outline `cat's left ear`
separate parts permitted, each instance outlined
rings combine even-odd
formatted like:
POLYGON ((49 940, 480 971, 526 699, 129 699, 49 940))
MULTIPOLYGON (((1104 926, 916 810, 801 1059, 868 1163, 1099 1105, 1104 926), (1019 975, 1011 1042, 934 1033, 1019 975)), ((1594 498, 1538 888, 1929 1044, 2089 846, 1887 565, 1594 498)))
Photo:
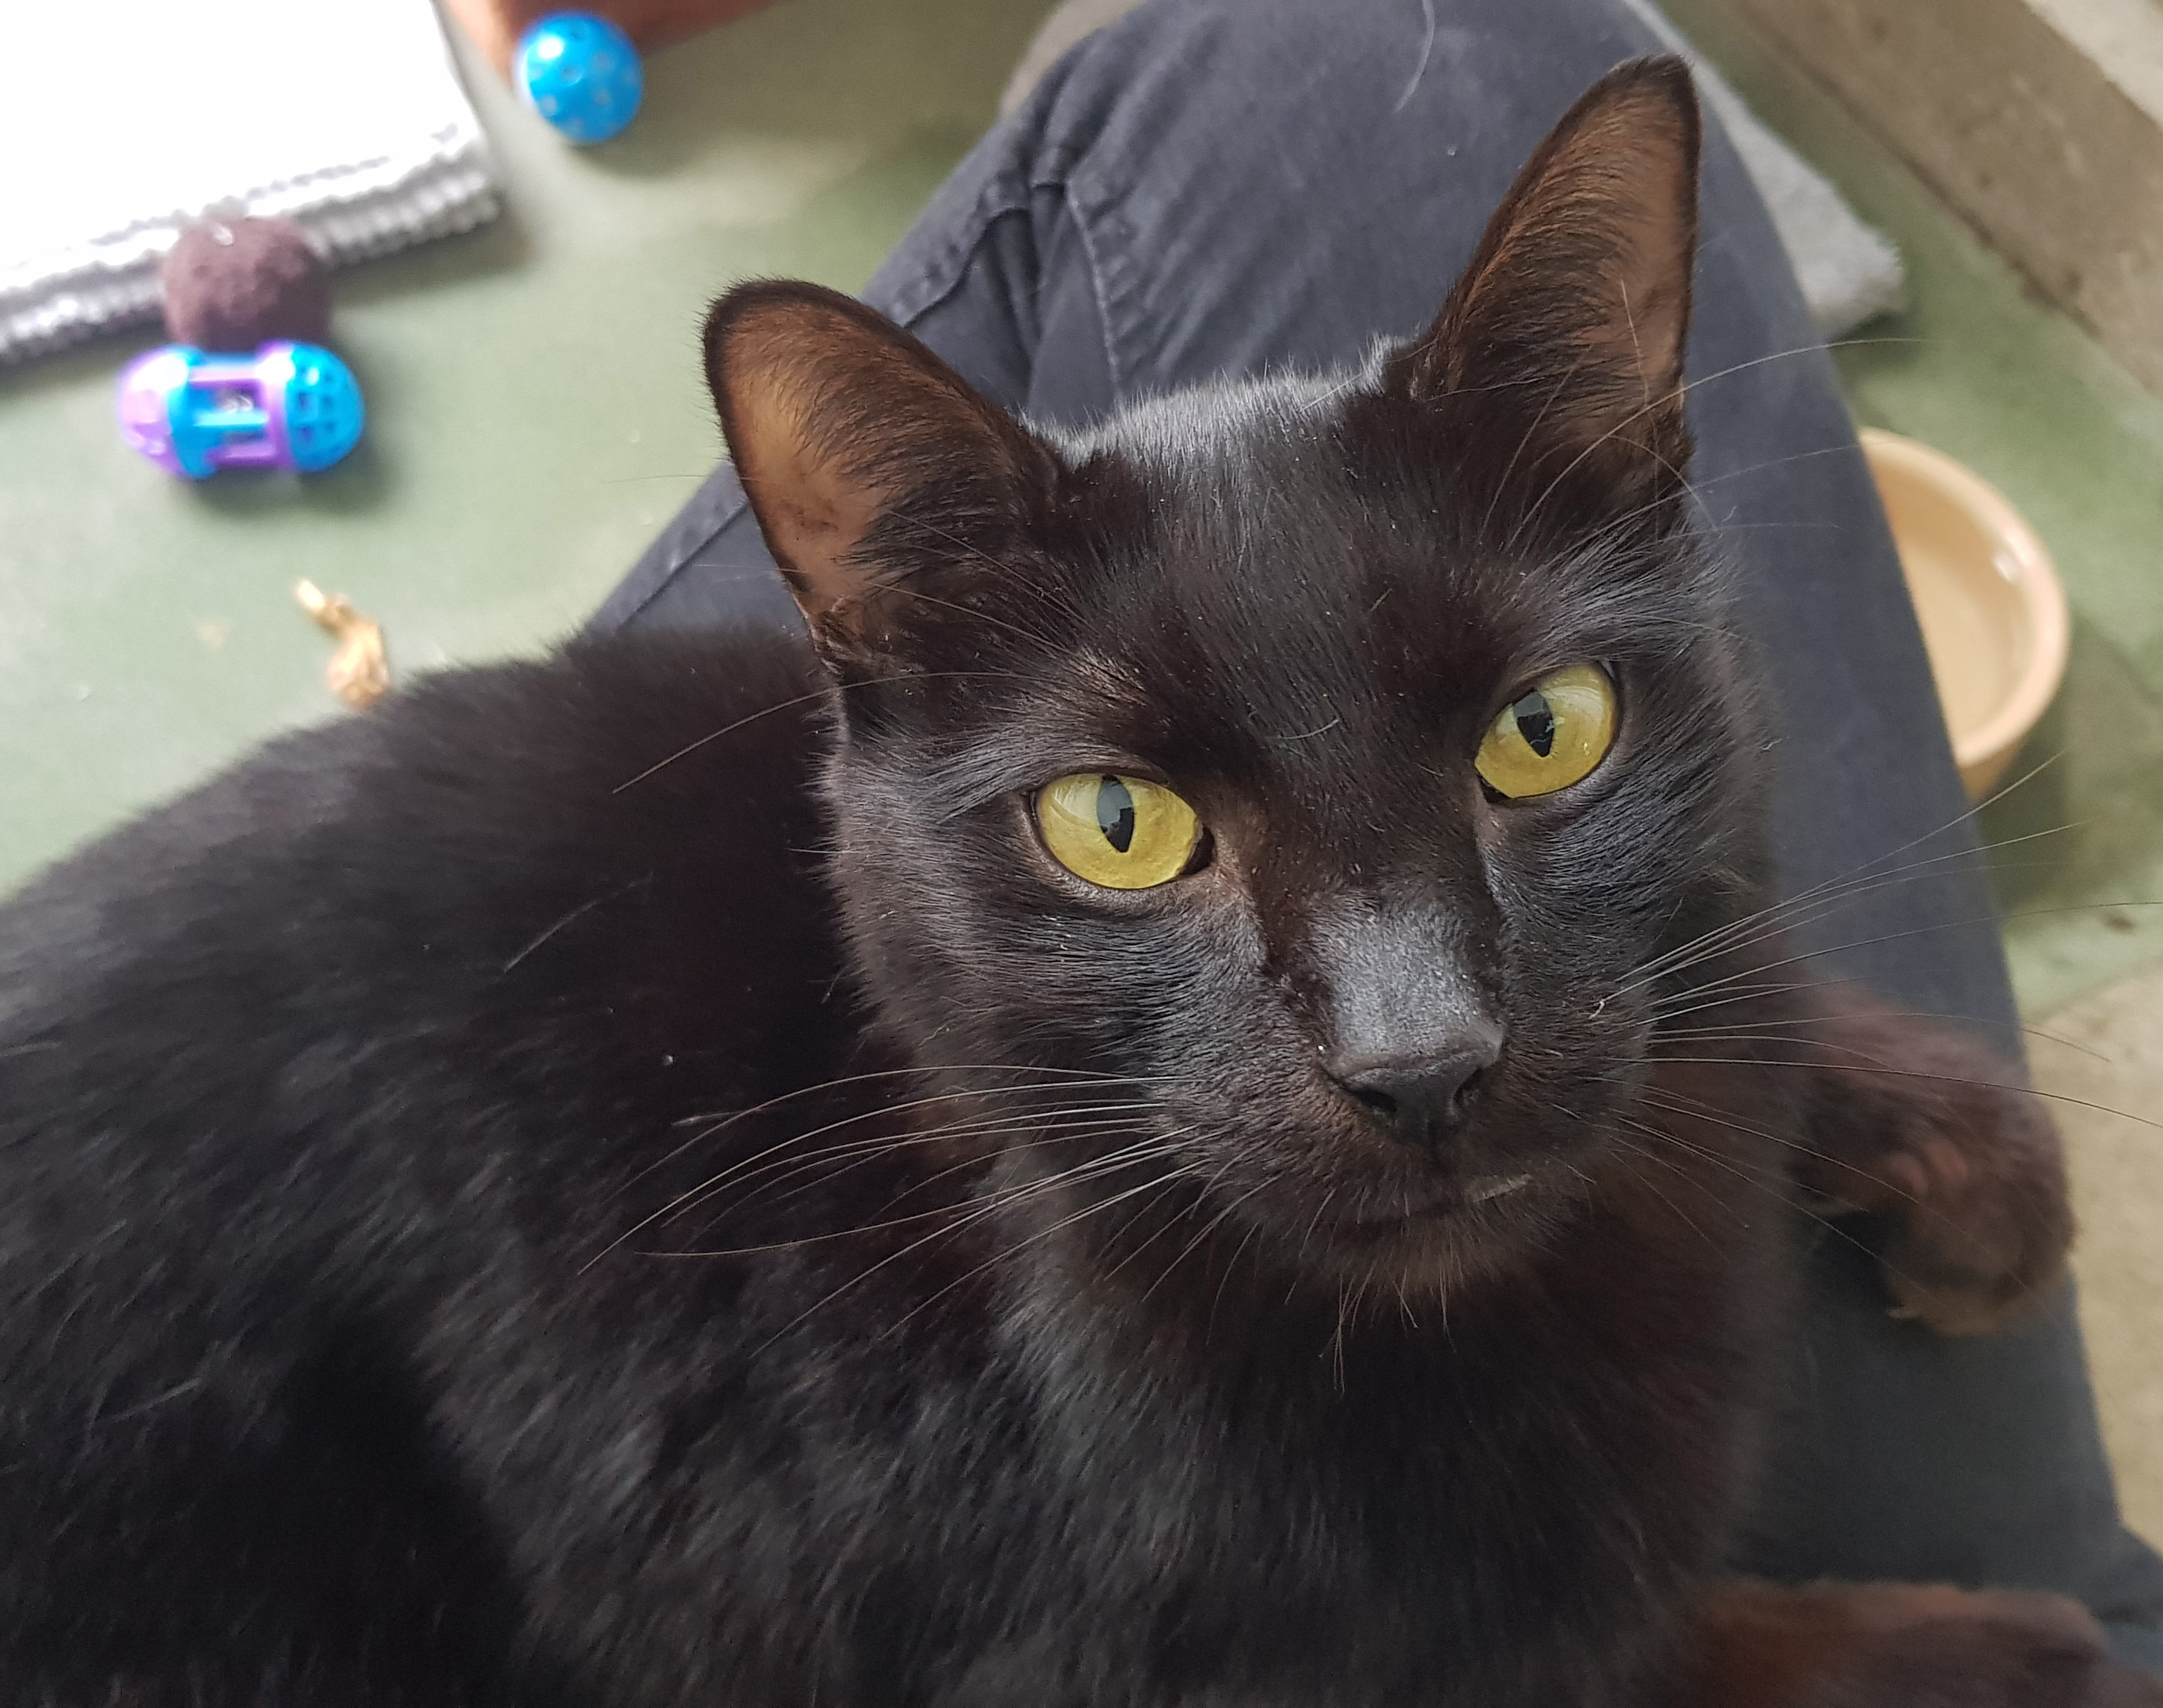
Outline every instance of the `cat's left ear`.
POLYGON ((857 301, 813 284, 766 280, 736 288, 710 311, 704 333, 707 375, 731 456, 764 535, 827 663, 839 668, 875 661, 906 662, 907 631, 926 612, 987 596, 981 567, 1006 562, 1052 487, 1057 471, 1049 450, 1024 428, 972 389, 918 340, 857 301))
POLYGON ((1601 78, 1557 124, 1517 177, 1431 330, 1394 359, 1388 370, 1392 385, 1422 400, 1459 395, 1494 423, 1502 479, 1532 482, 1537 493, 1580 473, 1611 497, 1632 504, 1679 490, 1691 448, 1683 408, 1682 384, 1696 244, 1700 118, 1689 69, 1670 55, 1628 62, 1601 78))

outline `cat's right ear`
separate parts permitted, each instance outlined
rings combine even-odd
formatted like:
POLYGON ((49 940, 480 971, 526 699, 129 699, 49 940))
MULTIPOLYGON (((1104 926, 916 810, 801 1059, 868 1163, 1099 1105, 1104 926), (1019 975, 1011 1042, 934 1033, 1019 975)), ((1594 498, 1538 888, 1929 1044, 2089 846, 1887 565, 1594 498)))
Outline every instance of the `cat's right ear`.
POLYGON ((826 661, 838 669, 882 661, 905 664, 913 607, 970 604, 983 565, 1006 562, 1053 485, 1056 467, 1041 442, 971 387, 917 339, 854 300, 813 284, 763 280, 732 290, 711 309, 704 333, 707 376, 731 457, 762 532, 826 661))
POLYGON ((1431 330, 1391 360, 1389 383, 1419 401, 1456 397, 1480 415, 1504 484, 1521 483, 1526 501, 1540 501, 1565 482, 1595 488, 1600 500, 1635 508, 1678 492, 1690 451, 1681 391, 1696 244, 1700 119, 1689 71, 1671 55, 1628 62, 1602 77, 1558 122, 1518 176, 1431 330))

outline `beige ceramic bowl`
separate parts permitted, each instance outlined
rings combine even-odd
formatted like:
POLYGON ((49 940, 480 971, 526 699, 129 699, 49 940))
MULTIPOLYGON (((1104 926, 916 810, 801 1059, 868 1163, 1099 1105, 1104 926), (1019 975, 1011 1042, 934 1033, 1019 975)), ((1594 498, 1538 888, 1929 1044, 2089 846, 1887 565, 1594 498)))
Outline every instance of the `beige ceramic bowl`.
POLYGON ((1921 626, 1956 762, 1972 800, 1988 795, 2054 696, 2063 676, 2070 638, 2066 601, 2049 554, 2035 532, 2001 494, 1954 459, 1918 442, 1885 432, 1865 428, 1859 436, 1883 499, 1921 626))

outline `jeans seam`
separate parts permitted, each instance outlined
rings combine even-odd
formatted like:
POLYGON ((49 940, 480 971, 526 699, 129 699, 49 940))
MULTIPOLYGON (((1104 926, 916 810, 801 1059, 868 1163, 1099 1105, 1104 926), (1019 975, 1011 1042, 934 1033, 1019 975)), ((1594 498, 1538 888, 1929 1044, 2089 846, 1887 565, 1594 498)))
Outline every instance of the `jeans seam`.
POLYGON ((992 224, 1001 218, 1028 212, 1027 192, 1018 193, 1000 176, 989 182, 961 228, 966 234, 945 245, 936 259, 917 271, 912 290, 896 293, 895 312, 889 317, 907 329, 958 289, 967 274, 969 259, 977 253, 992 224))
POLYGON ((1088 270, 1091 286, 1097 305, 1101 337, 1114 403, 1124 399, 1129 387, 1113 321, 1113 290, 1109 268, 1099 245, 1097 222, 1085 214, 1071 180, 1063 178, 1038 186, 1057 190, 1076 230, 1088 270))

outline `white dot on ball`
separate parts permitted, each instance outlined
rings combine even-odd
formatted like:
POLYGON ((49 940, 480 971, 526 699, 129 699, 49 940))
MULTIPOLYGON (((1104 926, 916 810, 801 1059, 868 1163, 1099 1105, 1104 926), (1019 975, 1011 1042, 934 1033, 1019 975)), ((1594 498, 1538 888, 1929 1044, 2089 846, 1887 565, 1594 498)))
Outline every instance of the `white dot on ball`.
POLYGON ((593 100, 596 105, 605 106, 611 104, 612 99, 611 92, 604 87, 597 89, 593 92, 593 100))
POLYGON ((545 116, 553 117, 558 112, 560 105, 557 98, 553 95, 541 97, 537 104, 540 112, 545 116))

